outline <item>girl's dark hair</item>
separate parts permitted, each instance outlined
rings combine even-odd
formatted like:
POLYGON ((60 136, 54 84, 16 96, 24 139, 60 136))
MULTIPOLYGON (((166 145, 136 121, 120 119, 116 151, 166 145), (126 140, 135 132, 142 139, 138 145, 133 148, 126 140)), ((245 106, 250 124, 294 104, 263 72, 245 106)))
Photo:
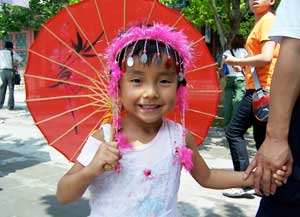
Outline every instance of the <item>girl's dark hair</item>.
MULTIPOLYGON (((122 49, 118 57, 117 61, 120 68, 122 67, 122 62, 125 55, 125 57, 131 53, 135 43, 136 44, 132 55, 135 56, 139 56, 143 53, 145 42, 145 40, 139 40, 137 43, 135 42, 133 42, 126 47, 122 49)), ((148 65, 156 55, 157 53, 156 40, 147 40, 146 49, 147 52, 146 53, 148 57, 148 65)), ((174 61, 175 61, 176 58, 178 59, 178 54, 173 48, 169 46, 169 54, 174 61), (174 56, 177 55, 176 57, 174 56)), ((158 48, 160 53, 166 53, 166 45, 162 42, 157 41, 158 43, 158 48)))
POLYGON ((233 39, 231 41, 231 49, 245 48, 244 47, 245 43, 245 40, 243 35, 238 34, 236 35, 235 35, 233 39))

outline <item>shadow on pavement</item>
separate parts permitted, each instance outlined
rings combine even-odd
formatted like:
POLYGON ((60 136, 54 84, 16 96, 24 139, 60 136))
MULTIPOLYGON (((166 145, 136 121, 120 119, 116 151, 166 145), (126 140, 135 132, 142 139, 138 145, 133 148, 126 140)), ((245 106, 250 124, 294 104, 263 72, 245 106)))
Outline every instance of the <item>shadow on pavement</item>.
POLYGON ((48 152, 43 151, 39 150, 46 144, 41 139, 33 138, 29 138, 25 140, 23 139, 19 139, 9 135, 2 135, 0 138, 0 177, 5 176, 18 170, 33 166, 40 163, 49 161, 50 159, 48 152))
POLYGON ((248 217, 242 210, 242 209, 234 205, 225 204, 223 207, 224 211, 224 214, 220 215, 215 213, 213 209, 203 209, 204 213, 200 216, 205 217, 248 217))
POLYGON ((247 217, 247 216, 242 210, 242 209, 234 205, 225 204, 224 206, 225 212, 227 217, 247 217))
MULTIPOLYGON (((216 147, 223 147, 229 150, 229 146, 226 138, 224 130, 221 128, 219 128, 211 127, 204 142, 200 145, 199 150, 202 150, 209 151, 212 149, 216 147)), ((247 148, 249 156, 250 157, 254 156, 256 153, 256 149, 253 137, 251 134, 246 133, 245 136, 244 136, 247 143, 247 148)))
POLYGON ((178 210, 182 216, 183 217, 196 217, 200 215, 197 209, 193 207, 193 205, 192 204, 180 201, 180 202, 177 203, 177 206, 178 210))
POLYGON ((42 204, 47 206, 46 210, 48 214, 54 217, 84 217, 89 215, 89 207, 88 200, 86 199, 81 199, 71 204, 65 205, 60 204, 57 200, 55 195, 48 195, 41 198, 41 200, 42 204))

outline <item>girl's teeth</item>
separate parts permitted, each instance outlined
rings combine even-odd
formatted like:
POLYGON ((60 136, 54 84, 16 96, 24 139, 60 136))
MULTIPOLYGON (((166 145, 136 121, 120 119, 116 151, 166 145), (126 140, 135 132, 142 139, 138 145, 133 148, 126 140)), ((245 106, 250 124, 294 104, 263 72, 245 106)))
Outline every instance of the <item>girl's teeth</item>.
POLYGON ((150 105, 143 105, 142 107, 145 109, 153 109, 157 107, 158 106, 150 105))

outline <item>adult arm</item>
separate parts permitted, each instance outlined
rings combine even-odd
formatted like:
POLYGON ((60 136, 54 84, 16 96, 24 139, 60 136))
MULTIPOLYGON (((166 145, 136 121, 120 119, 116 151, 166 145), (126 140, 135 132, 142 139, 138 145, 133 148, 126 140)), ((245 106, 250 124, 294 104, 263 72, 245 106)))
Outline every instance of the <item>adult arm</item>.
POLYGON ((288 143, 288 136, 291 114, 296 100, 300 92, 300 69, 298 65, 298 62, 300 58, 300 40, 284 37, 282 41, 279 56, 273 76, 271 86, 270 107, 270 111, 265 140, 247 169, 245 174, 249 174, 256 167, 255 176, 255 189, 259 192, 261 186, 265 195, 269 195, 271 192, 275 192, 276 188, 272 182, 272 174, 278 169, 285 165, 287 166, 287 176, 290 176, 292 169, 292 164, 293 160, 288 143))
POLYGON ((251 56, 244 58, 237 58, 232 56, 228 56, 224 62, 230 65, 247 66, 263 66, 271 63, 273 57, 274 51, 276 44, 274 41, 263 41, 262 44, 262 48, 261 53, 253 56, 251 56))

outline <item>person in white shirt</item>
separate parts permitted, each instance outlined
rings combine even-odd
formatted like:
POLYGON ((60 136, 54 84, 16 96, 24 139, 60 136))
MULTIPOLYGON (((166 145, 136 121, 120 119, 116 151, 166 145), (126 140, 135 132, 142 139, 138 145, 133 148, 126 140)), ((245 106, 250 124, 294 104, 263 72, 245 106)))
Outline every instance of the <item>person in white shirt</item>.
POLYGON ((23 59, 14 51, 13 50, 13 43, 9 41, 7 41, 6 43, 5 41, 4 49, 0 51, 0 109, 3 108, 3 105, 5 101, 5 98, 7 87, 9 88, 8 109, 13 111, 14 107, 14 79, 13 81, 14 75, 14 65, 22 63, 23 59))
POLYGON ((227 67, 229 73, 224 73, 226 78, 226 84, 224 88, 224 116, 223 127, 226 128, 229 123, 234 115, 240 102, 245 94, 246 90, 245 89, 245 76, 242 68, 236 71, 231 65, 224 64, 225 58, 228 56, 232 56, 240 58, 244 58, 248 56, 248 51, 244 48, 245 42, 243 35, 236 35, 231 42, 230 49, 226 50, 223 54, 222 67, 227 67))
POLYGON ((271 39, 280 42, 280 50, 271 85, 270 112, 265 139, 259 150, 246 171, 249 175, 255 167, 255 185, 257 191, 263 191, 264 195, 261 201, 256 217, 280 217, 284 216, 293 217, 298 217, 300 212, 300 110, 300 70, 299 66, 300 52, 300 15, 299 11, 300 5, 300 0, 287 0, 281 1, 276 12, 277 14, 274 23, 270 32, 271 39), (286 173, 288 177, 286 184, 281 187, 276 189, 275 183, 271 179, 272 175, 276 169, 282 167, 283 164, 288 168, 286 173), (269 193, 277 189, 274 195, 269 193))

